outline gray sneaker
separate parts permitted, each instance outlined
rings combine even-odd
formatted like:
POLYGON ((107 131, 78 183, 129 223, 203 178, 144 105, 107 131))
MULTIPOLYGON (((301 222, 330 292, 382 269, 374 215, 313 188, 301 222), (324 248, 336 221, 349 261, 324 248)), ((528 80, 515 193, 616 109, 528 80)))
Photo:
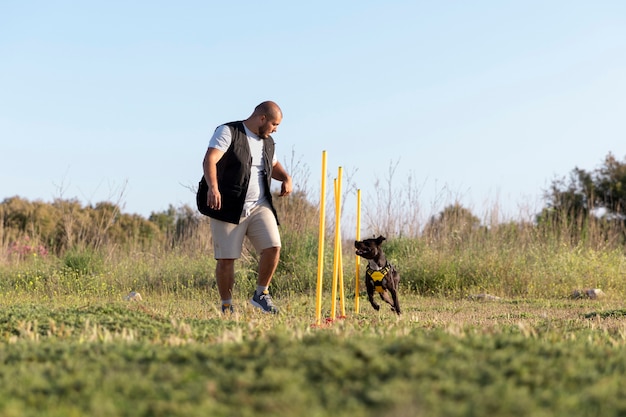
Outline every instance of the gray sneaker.
POLYGON ((271 296, 266 289, 261 295, 257 294, 256 291, 250 301, 252 305, 256 307, 261 309, 267 313, 278 314, 278 310, 274 304, 271 296))

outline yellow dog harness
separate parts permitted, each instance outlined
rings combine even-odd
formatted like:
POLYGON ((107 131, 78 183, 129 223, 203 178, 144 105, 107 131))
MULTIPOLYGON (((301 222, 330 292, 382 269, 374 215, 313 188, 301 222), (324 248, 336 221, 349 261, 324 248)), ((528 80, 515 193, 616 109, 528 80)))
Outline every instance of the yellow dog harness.
POLYGON ((374 270, 368 265, 366 272, 366 275, 372 279, 374 283, 376 292, 383 293, 385 290, 382 285, 382 281, 388 274, 392 266, 388 263, 382 269, 378 270, 374 270))

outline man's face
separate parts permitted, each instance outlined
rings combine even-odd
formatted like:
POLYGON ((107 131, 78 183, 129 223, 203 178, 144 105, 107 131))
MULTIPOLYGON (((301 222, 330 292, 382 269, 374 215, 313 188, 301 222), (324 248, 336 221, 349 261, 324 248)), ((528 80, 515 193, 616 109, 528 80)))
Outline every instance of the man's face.
POLYGON ((271 118, 267 116, 264 116, 263 122, 259 128, 258 136, 263 139, 267 138, 273 133, 277 131, 277 128, 282 120, 282 117, 275 118, 271 118))

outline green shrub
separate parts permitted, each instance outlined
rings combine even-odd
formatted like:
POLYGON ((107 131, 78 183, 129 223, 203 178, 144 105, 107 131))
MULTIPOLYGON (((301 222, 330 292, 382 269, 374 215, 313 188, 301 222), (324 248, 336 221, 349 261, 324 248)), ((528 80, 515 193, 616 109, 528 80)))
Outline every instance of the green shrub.
POLYGON ((87 248, 79 249, 74 248, 67 251, 62 257, 64 266, 80 275, 97 274, 102 272, 104 268, 104 260, 102 254, 92 249, 87 248))

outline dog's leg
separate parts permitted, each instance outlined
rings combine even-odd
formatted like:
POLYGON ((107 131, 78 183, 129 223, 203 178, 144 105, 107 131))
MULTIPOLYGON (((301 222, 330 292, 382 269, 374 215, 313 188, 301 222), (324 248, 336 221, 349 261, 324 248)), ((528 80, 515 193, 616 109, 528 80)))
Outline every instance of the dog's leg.
POLYGON ((382 299, 392 307, 393 310, 394 304, 394 303, 392 299, 389 294, 389 292, 390 291, 386 290, 381 293, 380 294, 381 299, 382 299))
POLYGON ((394 310, 399 316, 401 313, 397 292, 398 291, 394 288, 390 288, 389 291, 393 300, 392 310, 394 310))
POLYGON ((368 296, 368 299, 373 308, 378 311, 381 307, 375 302, 374 297, 374 291, 375 293, 374 285, 370 278, 366 276, 366 288, 368 296))
POLYGON ((399 303, 398 291, 400 278, 399 273, 393 268, 391 272, 390 280, 389 284, 391 285, 389 289, 393 300, 394 307, 394 311, 399 315, 401 314, 399 303))

